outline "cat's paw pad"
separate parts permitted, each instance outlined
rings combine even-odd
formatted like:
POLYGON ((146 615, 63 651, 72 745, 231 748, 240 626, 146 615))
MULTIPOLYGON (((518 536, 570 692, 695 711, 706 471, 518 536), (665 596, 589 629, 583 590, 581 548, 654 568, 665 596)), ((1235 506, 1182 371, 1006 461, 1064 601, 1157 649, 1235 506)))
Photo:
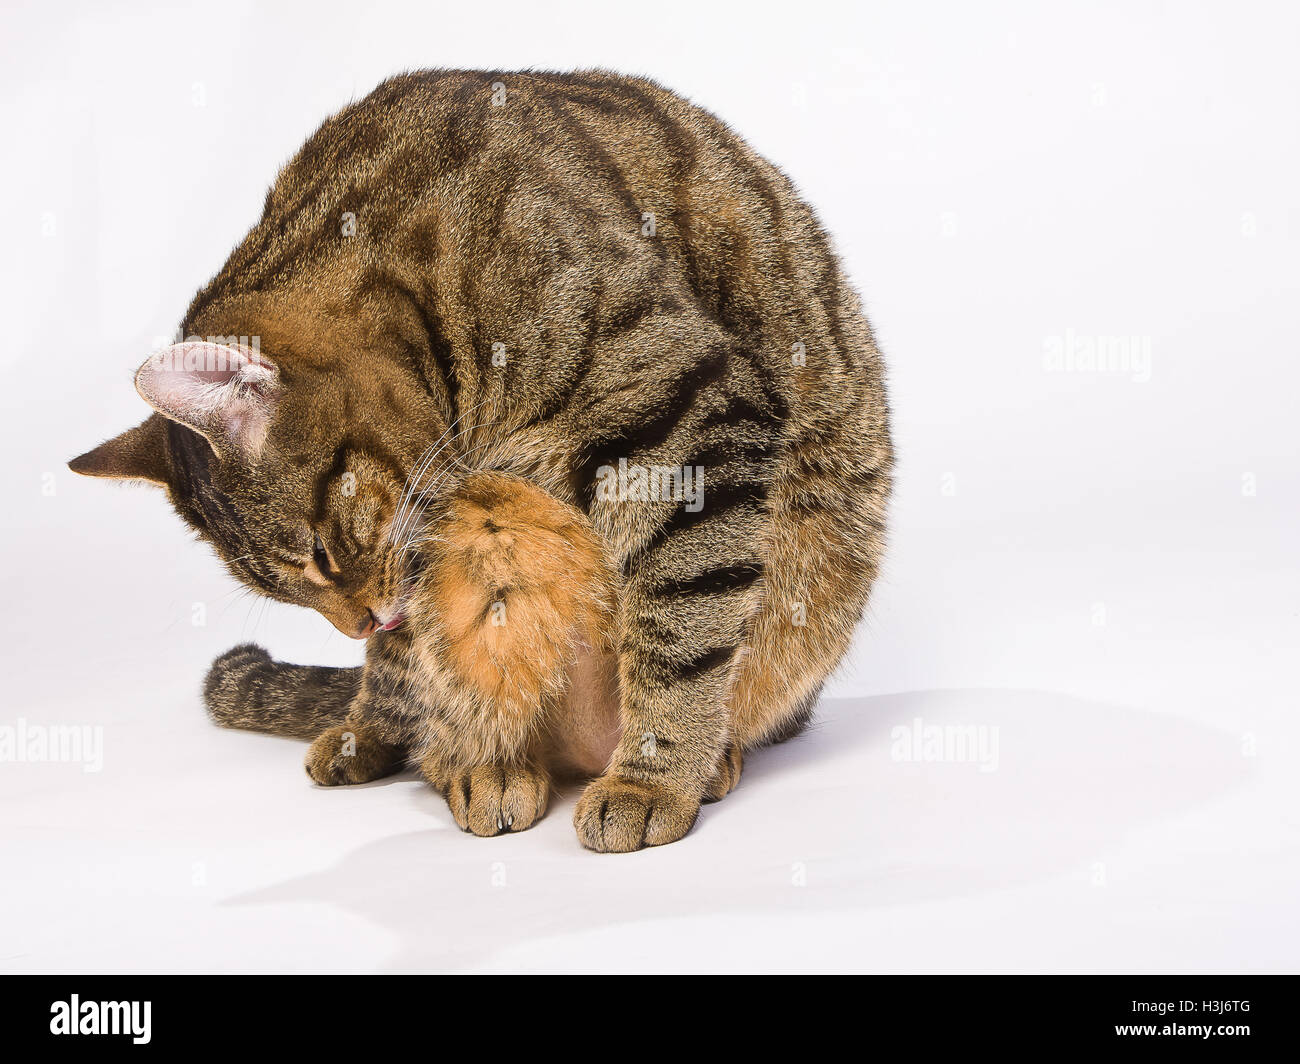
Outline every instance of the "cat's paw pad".
POLYGON ((549 794, 549 783, 544 775, 526 766, 505 766, 487 765, 454 772, 447 785, 446 795, 450 810, 457 824, 464 830, 479 836, 489 837, 505 833, 522 831, 532 826, 545 812, 549 794))
POLYGON ((699 802, 661 785, 610 775, 592 781, 579 801, 573 819, 580 842, 589 849, 599 852, 627 852, 673 842, 683 837, 693 825, 699 813, 699 802))
POLYGON ((743 755, 738 745, 730 744, 720 757, 712 780, 705 789, 704 802, 715 802, 726 796, 739 783, 743 768, 743 755))
POLYGON ((397 748, 369 737, 363 732, 344 726, 337 726, 324 731, 310 746, 305 761, 306 773, 314 783, 323 786, 353 785, 372 781, 391 774, 400 768, 403 760, 401 752, 397 748))

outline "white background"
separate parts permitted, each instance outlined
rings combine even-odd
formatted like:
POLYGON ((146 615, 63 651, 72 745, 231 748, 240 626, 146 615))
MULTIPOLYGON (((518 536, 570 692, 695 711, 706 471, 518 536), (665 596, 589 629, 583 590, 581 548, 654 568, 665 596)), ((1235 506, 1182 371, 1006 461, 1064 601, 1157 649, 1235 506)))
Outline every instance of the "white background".
POLYGON ((3 15, 3 382, 2 722, 101 726, 103 771, 67 764, 0 764, 0 968, 7 970, 1295 970, 1300 959, 1296 680, 1300 240, 1297 9, 1287 4, 870 4, 490 4, 155 5, 6 3, 3 15), (242 597, 206 548, 191 541, 158 492, 75 478, 62 463, 145 416, 130 375, 254 220, 277 168, 326 115, 394 71, 438 65, 493 68, 598 66, 649 74, 715 111, 791 175, 834 235, 887 355, 900 461, 890 561, 854 651, 805 739, 751 756, 742 786, 677 845, 620 857, 583 852, 571 828, 571 793, 530 833, 485 841, 460 834, 440 800, 412 777, 331 792, 308 785, 298 742, 214 730, 203 717, 197 684, 213 656, 246 637, 293 661, 350 664, 362 651, 315 615, 242 597), (998 728, 998 766, 898 761, 890 730, 916 722, 998 728), (1044 357, 1064 337, 1134 336, 1151 351, 1150 376, 1048 370, 1044 357))

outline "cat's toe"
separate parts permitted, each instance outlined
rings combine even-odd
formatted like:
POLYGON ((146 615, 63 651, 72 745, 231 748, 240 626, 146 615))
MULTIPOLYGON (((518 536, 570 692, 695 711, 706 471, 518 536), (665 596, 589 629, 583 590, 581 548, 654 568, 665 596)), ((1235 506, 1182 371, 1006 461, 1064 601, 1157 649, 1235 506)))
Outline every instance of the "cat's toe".
POLYGON ((699 813, 699 802, 663 786, 611 775, 596 780, 587 787, 575 810, 574 823, 581 843, 589 849, 599 852, 627 852, 677 841, 691 829, 699 813))
POLYGON ((544 813, 549 795, 549 785, 545 776, 527 767, 487 765, 454 773, 447 790, 447 800, 454 819, 461 828, 476 835, 486 837, 525 830, 533 825, 544 813))

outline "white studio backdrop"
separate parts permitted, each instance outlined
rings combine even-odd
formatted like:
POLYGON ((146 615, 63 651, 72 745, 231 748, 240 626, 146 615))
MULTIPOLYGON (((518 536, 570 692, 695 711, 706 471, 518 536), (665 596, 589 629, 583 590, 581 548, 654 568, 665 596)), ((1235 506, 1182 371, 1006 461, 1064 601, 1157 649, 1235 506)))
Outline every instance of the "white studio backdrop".
POLYGON ((1050 970, 1295 969, 1300 945, 1292 904, 1300 885, 1296 689, 1300 359, 1293 320, 1300 280, 1299 12, 1284 3, 1178 4, 546 5, 5 4, 0 42, 5 137, 2 410, 4 688, 0 722, 100 727, 102 765, 0 763, 0 830, 9 864, 0 898, 32 918, 0 931, 4 970, 538 968, 1050 970), (850 659, 828 690, 821 724, 808 738, 751 759, 743 785, 681 844, 621 859, 582 853, 570 828, 571 794, 532 833, 502 840, 468 840, 415 780, 328 793, 307 786, 297 743, 211 730, 196 693, 208 661, 250 637, 291 661, 354 664, 362 651, 315 615, 245 597, 154 491, 75 478, 63 463, 146 415, 130 376, 255 219, 274 173, 324 117, 395 71, 434 66, 502 69, 600 67, 650 75, 716 112, 791 176, 831 231, 887 356, 899 460, 890 560, 850 659), (978 764, 909 760, 907 743, 930 725, 972 726, 990 740, 978 764))

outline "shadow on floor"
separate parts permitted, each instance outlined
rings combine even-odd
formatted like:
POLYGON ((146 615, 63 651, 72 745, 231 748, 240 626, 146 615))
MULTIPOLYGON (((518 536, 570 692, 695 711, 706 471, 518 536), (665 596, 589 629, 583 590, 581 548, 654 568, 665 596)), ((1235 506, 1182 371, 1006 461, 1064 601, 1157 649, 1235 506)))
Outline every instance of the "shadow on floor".
POLYGON ((1044 692, 1013 690, 935 690, 823 702, 815 726, 797 740, 750 755, 740 787, 722 803, 706 806, 694 831, 682 842, 629 855, 593 855, 579 848, 570 823, 576 791, 560 796, 539 826, 519 835, 480 840, 457 831, 439 797, 421 786, 410 790, 430 815, 431 830, 380 838, 344 855, 329 869, 228 899, 227 905, 328 902, 391 932, 398 947, 386 970, 445 970, 474 966, 517 944, 640 922, 710 914, 822 912, 964 897, 1070 873, 1087 878, 1094 863, 1132 831, 1176 816, 1232 790, 1250 771, 1234 736, 1182 719, 1044 692))

